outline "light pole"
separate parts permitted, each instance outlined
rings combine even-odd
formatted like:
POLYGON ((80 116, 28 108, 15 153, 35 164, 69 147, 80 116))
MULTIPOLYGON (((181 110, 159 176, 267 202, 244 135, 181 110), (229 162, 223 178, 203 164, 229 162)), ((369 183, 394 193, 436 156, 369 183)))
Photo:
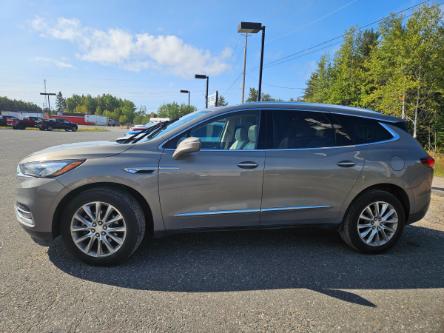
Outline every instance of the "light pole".
MULTIPOLYGON (((259 102, 261 99, 262 84, 263 62, 264 54, 265 32, 265 26, 260 23, 254 22, 241 22, 238 27, 238 32, 247 34, 250 33, 256 33, 262 30, 261 48, 261 52, 259 72, 258 99, 259 102)), ((243 70, 244 81, 242 91, 242 103, 244 99, 245 79, 246 64, 247 44, 247 38, 245 43, 244 58, 244 72, 243 70)))
POLYGON ((190 92, 191 91, 182 89, 181 88, 180 93, 183 93, 188 94, 188 106, 190 106, 190 92))
POLYGON ((247 52, 248 40, 248 33, 245 33, 245 40, 244 51, 243 70, 242 90, 241 104, 245 102, 245 89, 246 71, 247 52))
POLYGON ((208 99, 209 81, 209 76, 201 74, 195 74, 195 78, 198 79, 206 79, 206 86, 205 101, 205 105, 207 109, 208 107, 208 99))

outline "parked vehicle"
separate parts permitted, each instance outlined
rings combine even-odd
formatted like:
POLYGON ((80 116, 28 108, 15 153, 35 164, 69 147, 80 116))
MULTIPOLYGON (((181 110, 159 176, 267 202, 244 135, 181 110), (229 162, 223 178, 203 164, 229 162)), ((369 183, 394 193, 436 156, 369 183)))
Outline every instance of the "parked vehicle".
POLYGON ((30 155, 19 163, 16 208, 17 221, 38 241, 48 241, 60 234, 68 249, 85 262, 100 265, 117 263, 126 259, 138 248, 145 234, 158 236, 170 233, 215 229, 276 228, 315 225, 327 226, 338 230, 342 238, 351 248, 366 253, 378 253, 389 249, 397 242, 405 226, 421 219, 427 211, 430 200, 434 161, 406 131, 403 120, 368 110, 330 105, 303 103, 254 103, 193 112, 173 122, 161 123, 122 144, 114 142, 94 142, 57 146, 30 155))
POLYGON ((17 119, 17 118, 12 116, 6 115, 1 115, 0 118, 0 126, 11 126, 9 125, 8 124, 8 120, 13 119, 17 119))
POLYGON ((16 118, 9 118, 7 121, 7 125, 12 127, 15 129, 25 129, 29 127, 36 127, 39 122, 41 118, 35 117, 31 117, 27 118, 20 119, 16 118))
POLYGON ((39 129, 42 130, 46 130, 51 131, 54 129, 62 129, 66 131, 77 131, 78 129, 78 125, 76 124, 63 119, 44 119, 46 120, 42 120, 39 124, 39 129))

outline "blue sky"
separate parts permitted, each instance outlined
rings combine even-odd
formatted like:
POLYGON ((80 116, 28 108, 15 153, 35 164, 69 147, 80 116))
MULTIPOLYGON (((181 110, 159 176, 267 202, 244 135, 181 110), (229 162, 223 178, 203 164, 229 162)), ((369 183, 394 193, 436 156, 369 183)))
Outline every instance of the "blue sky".
MULTIPOLYGON (((199 108, 204 107, 204 81, 192 78, 194 73, 208 73, 210 77, 210 92, 217 90, 226 97, 230 104, 239 104, 241 96, 241 78, 244 37, 236 32, 239 21, 258 21, 266 25, 265 64, 341 34, 352 25, 363 25, 420 2, 411 0, 388 1, 384 0, 242 1, 154 1, 116 0, 100 1, 2 0, 0 15, 0 95, 34 102, 42 106, 43 98, 39 95, 46 77, 49 91, 61 91, 66 96, 89 93, 93 95, 108 93, 132 100, 137 106, 146 105, 149 111, 155 111, 160 104, 173 101, 186 102, 186 96, 178 93, 180 89, 191 89, 191 102, 199 108)), ((322 53, 333 54, 339 44, 334 44, 322 50, 305 55, 283 64, 265 67, 263 77, 263 90, 275 97, 286 99, 298 97, 322 53)), ((260 41, 260 34, 249 36, 246 87, 257 87, 260 41)))

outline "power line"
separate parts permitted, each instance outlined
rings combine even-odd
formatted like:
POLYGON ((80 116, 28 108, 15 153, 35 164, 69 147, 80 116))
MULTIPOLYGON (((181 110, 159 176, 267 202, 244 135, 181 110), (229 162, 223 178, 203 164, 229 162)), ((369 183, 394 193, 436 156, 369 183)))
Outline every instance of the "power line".
POLYGON ((325 14, 312 21, 307 23, 300 26, 296 29, 290 32, 284 34, 273 39, 269 41, 267 41, 267 45, 268 44, 275 42, 276 40, 280 40, 285 38, 298 32, 314 24, 321 22, 327 18, 335 14, 358 1, 359 0, 352 0, 341 6, 336 8, 332 11, 325 14))
MULTIPOLYGON (((283 57, 274 60, 266 64, 265 63, 265 67, 269 67, 287 62, 298 58, 299 55, 304 54, 305 56, 305 52, 315 49, 335 41, 341 39, 346 36, 346 32, 342 34, 334 37, 319 43, 312 46, 295 52, 283 57)), ((393 14, 391 14, 369 23, 361 26, 357 28, 357 32, 363 29, 381 22, 386 19, 393 14)), ((408 11, 424 4, 428 2, 428 0, 419 3, 394 13, 396 16, 404 12, 408 11)))
POLYGON ((271 87, 282 88, 280 89, 296 90, 305 90, 305 88, 295 87, 291 87, 279 85, 269 84, 264 84, 271 87))

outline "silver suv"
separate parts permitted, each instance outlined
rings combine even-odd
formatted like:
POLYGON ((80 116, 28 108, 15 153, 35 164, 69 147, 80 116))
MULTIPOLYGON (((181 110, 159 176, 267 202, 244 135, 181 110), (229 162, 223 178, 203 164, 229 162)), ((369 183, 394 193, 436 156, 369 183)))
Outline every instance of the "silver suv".
POLYGON ((323 225, 336 228, 346 243, 355 250, 367 253, 377 253, 388 249, 398 240, 405 225, 419 220, 426 214, 430 200, 434 161, 407 132, 405 121, 368 110, 331 105, 296 103, 253 103, 193 112, 173 122, 161 123, 123 141, 81 143, 52 147, 30 155, 20 162, 17 169, 18 177, 16 215, 22 226, 38 241, 48 241, 60 234, 67 248, 84 261, 91 264, 113 264, 126 259, 137 249, 145 235, 156 236, 183 231, 236 228, 278 228, 294 226, 323 225))

